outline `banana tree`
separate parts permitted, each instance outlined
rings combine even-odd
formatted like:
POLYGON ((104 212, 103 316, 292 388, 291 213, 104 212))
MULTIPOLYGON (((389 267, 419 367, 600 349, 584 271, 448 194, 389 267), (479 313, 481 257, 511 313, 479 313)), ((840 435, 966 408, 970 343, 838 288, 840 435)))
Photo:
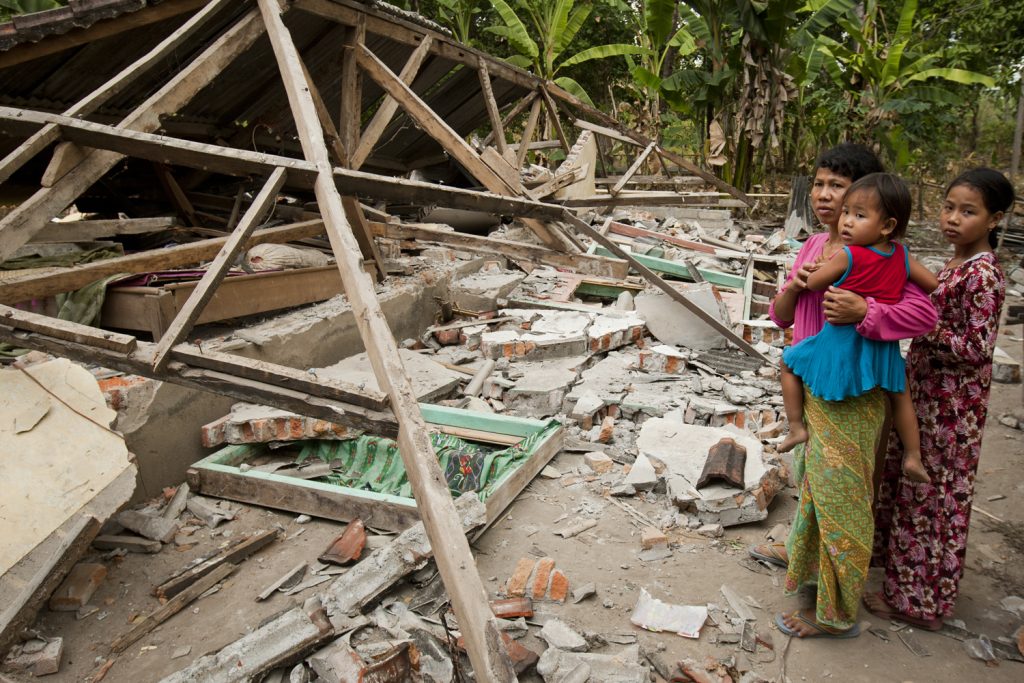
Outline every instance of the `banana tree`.
POLYGON ((994 87, 995 80, 986 75, 968 70, 941 66, 943 55, 939 52, 918 53, 912 46, 914 20, 918 6, 917 0, 904 0, 895 30, 890 35, 884 31, 881 8, 876 0, 865 3, 864 19, 845 19, 838 23, 857 46, 852 47, 826 36, 818 36, 815 49, 823 55, 822 63, 831 80, 845 92, 851 109, 862 113, 855 123, 862 138, 872 133, 883 141, 898 166, 906 165, 910 158, 911 142, 900 119, 924 107, 956 104, 960 98, 949 88, 950 84, 994 87))
POLYGON ((506 60, 513 64, 532 71, 541 78, 552 81, 587 103, 592 104, 590 97, 579 83, 570 77, 559 74, 563 69, 593 60, 640 53, 643 49, 636 45, 610 44, 591 47, 570 56, 565 54, 592 11, 593 5, 589 2, 577 3, 573 0, 510 0, 511 5, 504 0, 493 0, 493 7, 501 20, 501 24, 484 28, 489 32, 504 38, 515 53, 506 60))
POLYGON ((14 16, 58 8, 67 4, 66 0, 62 3, 55 0, 0 0, 0 22, 7 22, 14 16))
POLYGON ((482 10, 479 0, 436 0, 437 5, 436 9, 440 23, 450 29, 457 40, 468 45, 472 44, 472 31, 474 19, 482 10))

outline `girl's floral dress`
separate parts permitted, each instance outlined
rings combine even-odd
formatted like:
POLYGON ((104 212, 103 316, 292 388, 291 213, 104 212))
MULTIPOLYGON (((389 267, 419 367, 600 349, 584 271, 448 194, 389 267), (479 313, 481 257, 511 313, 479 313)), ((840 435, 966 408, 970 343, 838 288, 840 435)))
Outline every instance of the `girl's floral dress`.
POLYGON ((888 603, 901 614, 924 619, 945 618, 953 612, 964 567, 971 508, 992 375, 992 361, 1006 284, 993 254, 984 253, 939 274, 939 286, 931 295, 940 317, 934 331, 913 341, 907 360, 909 387, 919 420, 923 461, 932 483, 914 483, 901 475, 902 448, 893 432, 884 466, 876 507, 874 564, 885 567, 884 593, 888 603))

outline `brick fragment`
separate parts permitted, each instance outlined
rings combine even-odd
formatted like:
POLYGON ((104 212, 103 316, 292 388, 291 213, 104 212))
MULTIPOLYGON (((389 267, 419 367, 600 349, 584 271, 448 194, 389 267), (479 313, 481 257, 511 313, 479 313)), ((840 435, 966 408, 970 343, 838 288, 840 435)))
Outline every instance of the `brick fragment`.
POLYGON ((614 461, 603 452, 597 451, 584 454, 584 461, 591 470, 598 474, 602 474, 610 471, 614 465, 614 461))
POLYGON ((520 617, 530 618, 534 615, 533 604, 531 599, 527 597, 517 597, 500 600, 490 600, 490 606, 493 613, 496 617, 507 619, 512 619, 520 617))
POLYGON ((529 578, 533 571, 536 562, 529 558, 524 557, 519 560, 513 573, 506 583, 505 594, 510 597, 522 597, 526 595, 526 590, 529 578))
POLYGON ((603 419, 599 435, 597 440, 601 443, 608 443, 612 441, 614 433, 614 419, 610 413, 603 419))
POLYGON ((568 578, 561 570, 555 569, 552 573, 548 596, 550 600, 560 603, 564 603, 568 595, 570 589, 568 578))
POLYGON ((646 527, 643 531, 641 537, 641 546, 643 550, 648 550, 659 545, 667 545, 668 539, 666 535, 661 531, 652 527, 646 527))
POLYGON ((106 565, 93 563, 79 563, 73 567, 71 571, 59 587, 52 595, 49 602, 49 608, 53 611, 75 611, 87 604, 92 595, 107 575, 106 565))
MULTIPOLYGON (((63 646, 63 639, 59 637, 45 640, 33 639, 12 648, 3 662, 3 670, 7 672, 15 672, 26 673, 32 676, 40 676, 57 673, 59 669, 63 646)), ((0 679, 8 680, 1 675, 0 679)))
MULTIPOLYGON (((536 664, 539 659, 539 655, 535 652, 527 648, 514 639, 505 632, 500 633, 506 651, 512 662, 514 670, 517 674, 521 674, 528 670, 536 664)), ((456 645, 460 650, 465 651, 465 645, 464 638, 460 636, 456 642, 456 645)))
POLYGON ((545 557, 538 562, 536 571, 532 586, 532 595, 534 599, 543 599, 547 592, 549 582, 551 573, 555 566, 555 562, 553 558, 545 557))

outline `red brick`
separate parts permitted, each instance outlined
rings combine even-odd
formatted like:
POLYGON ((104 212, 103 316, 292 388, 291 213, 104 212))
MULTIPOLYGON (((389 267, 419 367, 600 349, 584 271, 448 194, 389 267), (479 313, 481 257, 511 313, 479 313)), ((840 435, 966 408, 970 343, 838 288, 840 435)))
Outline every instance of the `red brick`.
POLYGON ((87 563, 76 564, 60 586, 52 595, 49 602, 49 608, 53 611, 75 611, 87 604, 92 595, 107 575, 107 569, 103 564, 87 563))
POLYGON ((505 594, 511 597, 525 597, 527 584, 535 565, 535 561, 529 558, 524 557, 519 560, 513 573, 506 583, 505 594))
MULTIPOLYGON (((536 664, 539 659, 539 655, 521 644, 506 633, 502 631, 500 634, 507 653, 511 660, 516 674, 522 674, 536 664)), ((456 645, 460 650, 465 651, 465 645, 464 638, 460 636, 456 642, 456 645)))
POLYGON ((517 597, 501 600, 490 600, 490 606, 492 611, 495 616, 506 619, 511 619, 521 617, 529 618, 533 616, 534 612, 531 599, 526 597, 517 597))
POLYGON ((546 594, 551 573, 555 566, 555 562, 553 558, 547 557, 541 559, 537 564, 537 568, 533 582, 532 595, 534 599, 542 599, 546 594))
POLYGON ((552 572, 548 598, 551 600, 560 603, 564 603, 569 592, 569 582, 564 573, 557 569, 552 572))

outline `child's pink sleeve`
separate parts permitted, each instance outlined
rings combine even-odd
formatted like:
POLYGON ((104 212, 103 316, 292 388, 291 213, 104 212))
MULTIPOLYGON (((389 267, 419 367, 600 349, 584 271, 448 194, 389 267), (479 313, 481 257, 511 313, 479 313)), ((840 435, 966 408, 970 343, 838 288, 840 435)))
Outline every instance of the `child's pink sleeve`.
POLYGON ((925 335, 933 330, 938 320, 937 313, 929 298, 920 287, 908 281, 904 289, 901 300, 895 304, 888 305, 879 303, 872 297, 866 298, 867 312, 864 318, 856 327, 857 332, 864 337, 879 341, 893 341, 925 335))

